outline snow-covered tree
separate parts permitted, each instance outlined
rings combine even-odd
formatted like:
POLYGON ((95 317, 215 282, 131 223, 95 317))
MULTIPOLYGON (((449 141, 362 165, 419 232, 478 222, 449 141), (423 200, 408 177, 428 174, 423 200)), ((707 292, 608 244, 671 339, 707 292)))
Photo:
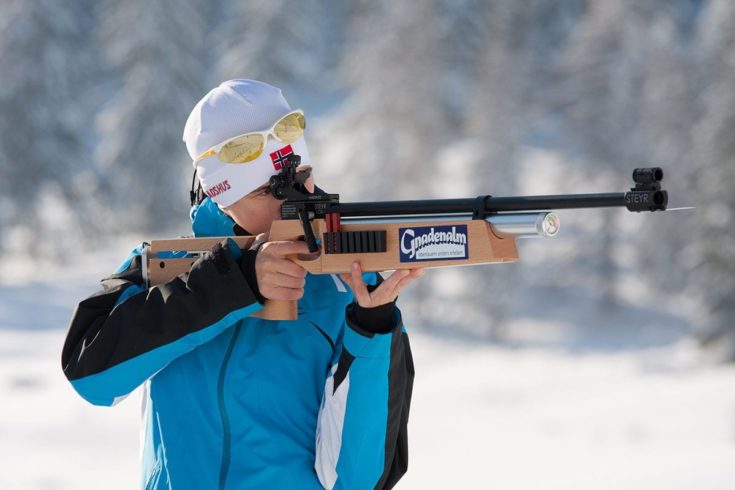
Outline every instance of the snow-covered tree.
MULTIPOLYGON (((662 14, 652 24, 647 49, 652 53, 646 66, 647 76, 641 95, 641 126, 645 132, 646 166, 658 166, 664 168, 664 188, 670 192, 670 207, 694 205, 695 195, 692 188, 702 163, 698 155, 694 129, 703 112, 702 89, 709 83, 702 56, 695 54, 699 50, 697 28, 702 19, 701 10, 696 6, 704 3, 688 0, 660 4, 662 14)), ((635 246, 636 264, 641 275, 647 279, 650 288, 667 295, 676 294, 685 289, 691 278, 692 239, 684 230, 696 228, 698 213, 690 211, 675 212, 644 218, 646 227, 628 232, 635 239, 626 241, 635 246)))
POLYGON ((214 49, 212 53, 216 58, 214 73, 219 79, 246 78, 262 80, 293 92, 309 94, 334 87, 334 70, 339 59, 344 31, 343 19, 345 6, 340 2, 317 0, 258 0, 254 1, 224 0, 220 4, 217 27, 213 33, 214 49))
POLYGON ((432 170, 438 149, 449 142, 445 122, 443 98, 440 89, 445 63, 440 42, 441 29, 435 1, 426 1, 414 3, 381 1, 354 7, 349 14, 348 37, 342 53, 341 71, 349 97, 334 120, 335 127, 343 128, 340 134, 330 136, 339 144, 342 139, 345 152, 343 162, 349 188, 361 197, 380 198, 414 198, 427 196, 427 183, 432 181, 432 170))
POLYGON ((696 128, 697 156, 698 160, 695 190, 697 225, 694 229, 682 230, 693 242, 693 253, 697 258, 691 290, 703 299, 704 310, 699 323, 702 338, 705 342, 718 344, 723 349, 724 357, 735 361, 735 191, 735 91, 735 12, 735 3, 723 0, 714 0, 707 7, 701 27, 702 44, 705 57, 704 69, 710 80, 704 95, 704 112, 696 128))
MULTIPOLYGON (((621 190, 630 185, 630 174, 633 168, 650 166, 648 132, 643 123, 644 97, 649 77, 649 67, 656 60, 652 40, 658 20, 665 15, 658 0, 635 1, 627 0, 611 0, 603 2, 589 2, 586 14, 575 28, 564 55, 559 64, 556 104, 563 111, 568 137, 566 146, 581 156, 585 166, 574 174, 581 178, 576 183, 603 188, 609 186, 621 190)), ((575 258, 599 280, 593 287, 603 293, 603 306, 614 306, 618 300, 619 277, 620 265, 617 259, 621 245, 620 209, 597 212, 586 224, 589 228, 587 246, 580 248, 575 258)))
POLYGON ((100 200, 104 209, 115 213, 115 219, 108 222, 117 229, 158 230, 186 223, 188 204, 188 187, 193 169, 181 137, 188 112, 205 92, 207 35, 211 28, 208 2, 201 0, 148 2, 134 0, 125 2, 105 2, 99 36, 112 74, 112 95, 96 118, 100 139, 97 156, 106 181, 100 200))
MULTIPOLYGON (((562 7, 544 2, 497 1, 492 3, 468 0, 445 12, 449 58, 456 61, 450 71, 456 84, 452 101, 460 108, 458 120, 458 143, 445 149, 441 176, 435 187, 437 191, 448 182, 456 182, 450 188, 467 196, 490 194, 498 196, 515 195, 518 191, 518 179, 522 172, 520 163, 528 146, 533 144, 544 118, 543 91, 539 89, 539 81, 548 76, 550 65, 580 10, 578 2, 568 2, 562 7)), ((434 290, 439 292, 426 303, 436 311, 455 311, 452 322, 478 334, 502 340, 503 324, 512 307, 516 291, 523 288, 522 263, 514 265, 494 265, 460 270, 441 270, 432 275, 434 290), (444 282, 456 284, 451 288, 442 287, 444 282)))
MULTIPOLYGON (((339 68, 349 97, 325 128, 321 139, 330 159, 340 166, 340 193, 349 200, 364 199, 409 199, 430 198, 438 185, 440 158, 445 147, 457 139, 458 128, 451 124, 451 99, 459 100, 464 95, 451 90, 451 62, 446 35, 448 27, 442 21, 442 3, 436 0, 417 2, 378 1, 352 4, 348 12, 347 35, 339 68)), ((415 301, 403 304, 428 304, 432 297, 429 282, 421 281, 406 294, 415 301)), ((411 313, 422 324, 432 323, 431 313, 422 308, 411 313)))
MULTIPOLYGON (((186 228, 187 190, 193 169, 180 137, 188 112, 205 92, 226 78, 258 78, 282 87, 291 102, 307 109, 307 136, 320 184, 346 201, 526 194, 537 170, 526 156, 540 149, 558 156, 559 176, 543 173, 549 193, 623 190, 630 186, 630 169, 640 166, 663 166, 672 205, 696 204, 697 211, 636 219, 621 210, 576 213, 565 219, 566 245, 559 236, 554 269, 576 281, 596 277, 591 287, 606 293, 609 305, 616 303, 624 271, 649 277, 649 288, 666 292, 685 291, 702 302, 702 337, 731 339, 733 310, 732 262, 733 154, 735 9, 727 0, 568 0, 560 3, 541 0, 300 1, 292 0, 79 1, 61 6, 49 0, 8 0, 0 4, 0 145, 0 245, 43 250, 37 237, 86 220, 79 228, 168 233, 167 228, 186 228)), ((513 283, 522 291, 526 268, 522 265, 434 271, 407 292, 424 311, 417 323, 454 323, 483 335, 502 322, 505 307, 513 304, 513 283)), ((533 278, 553 279, 534 269, 533 278)))
POLYGON ((38 253, 47 253, 62 245, 69 235, 52 240, 38 238, 42 233, 48 237, 59 230, 80 224, 72 211, 85 209, 87 192, 95 183, 96 177, 91 170, 91 129, 87 124, 92 110, 99 101, 93 89, 96 74, 94 53, 91 48, 91 34, 94 24, 94 2, 82 1, 63 6, 48 0, 12 0, 0 4, 0 62, 4 68, 0 72, 0 217, 0 228, 5 229, 0 244, 38 253))

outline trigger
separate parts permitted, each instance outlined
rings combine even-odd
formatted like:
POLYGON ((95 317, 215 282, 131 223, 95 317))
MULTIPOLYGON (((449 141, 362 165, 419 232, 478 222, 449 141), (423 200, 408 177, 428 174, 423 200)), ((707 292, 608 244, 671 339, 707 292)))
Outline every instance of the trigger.
POLYGON ((308 212, 304 209, 300 209, 298 213, 303 229, 305 237, 309 252, 313 253, 319 251, 319 246, 311 225, 311 223, 309 220, 308 212))

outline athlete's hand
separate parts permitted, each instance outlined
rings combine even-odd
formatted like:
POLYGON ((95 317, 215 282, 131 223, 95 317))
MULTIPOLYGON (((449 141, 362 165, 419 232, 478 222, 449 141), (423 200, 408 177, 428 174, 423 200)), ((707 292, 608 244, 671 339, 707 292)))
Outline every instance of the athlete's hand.
POLYGON ((255 268, 258 287, 262 296, 272 300, 288 300, 292 301, 300 299, 304 293, 306 270, 287 257, 294 255, 309 255, 308 247, 305 241, 278 241, 274 242, 266 242, 260 247, 255 260, 255 268))
POLYGON ((371 308, 384 305, 393 302, 403 288, 416 279, 424 274, 424 269, 399 270, 394 272, 391 276, 386 279, 373 291, 369 292, 362 278, 362 271, 358 262, 353 262, 350 274, 341 274, 340 276, 351 288, 358 304, 364 308, 371 308))

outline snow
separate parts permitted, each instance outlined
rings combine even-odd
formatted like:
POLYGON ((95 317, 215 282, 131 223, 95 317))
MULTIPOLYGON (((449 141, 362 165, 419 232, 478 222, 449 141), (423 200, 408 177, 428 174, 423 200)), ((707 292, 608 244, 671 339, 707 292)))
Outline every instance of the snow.
POLYGON ((410 429, 412 467, 405 481, 404 488, 603 489, 732 489, 735 425, 732 367, 705 366, 690 360, 697 348, 686 340, 662 348, 587 354, 554 351, 536 348, 509 349, 498 346, 454 344, 420 335, 414 343, 418 377, 410 429))
MULTIPOLYGON (((732 489, 735 476, 735 366, 712 363, 690 336, 685 315, 657 310, 649 305, 634 305, 622 312, 603 314, 591 306, 596 298, 589 292, 574 301, 564 290, 529 289, 523 312, 517 312, 503 330, 503 343, 492 343, 443 331, 412 330, 411 341, 417 373, 409 427, 410 469, 397 489, 455 488, 546 489, 732 489)), ((136 488, 139 484, 139 394, 135 393, 114 408, 92 407, 77 396, 64 378, 59 363, 66 325, 76 303, 95 290, 102 271, 113 270, 137 241, 127 242, 108 252, 83 255, 65 265, 29 269, 21 263, 4 264, 0 284, 0 489, 136 488)))

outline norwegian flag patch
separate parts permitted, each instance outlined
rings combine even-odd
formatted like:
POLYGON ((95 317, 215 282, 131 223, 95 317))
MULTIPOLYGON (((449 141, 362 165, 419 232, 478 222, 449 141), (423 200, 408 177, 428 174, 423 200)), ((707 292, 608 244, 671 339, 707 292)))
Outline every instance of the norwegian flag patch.
POLYGON ((291 145, 286 145, 286 146, 277 151, 270 154, 273 165, 275 169, 280 171, 285 163, 287 159, 287 157, 293 154, 293 151, 291 145))

